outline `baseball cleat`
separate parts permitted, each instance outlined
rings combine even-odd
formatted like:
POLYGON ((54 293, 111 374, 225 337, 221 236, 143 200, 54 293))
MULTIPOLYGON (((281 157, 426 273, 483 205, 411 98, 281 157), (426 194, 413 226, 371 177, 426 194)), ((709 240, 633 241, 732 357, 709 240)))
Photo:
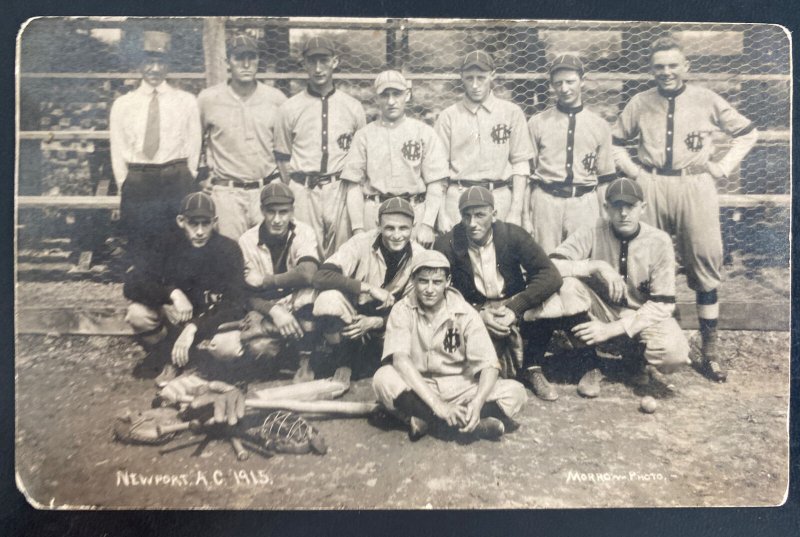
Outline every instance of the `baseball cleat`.
POLYGON ((545 401, 554 401, 558 399, 558 394, 554 387, 549 382, 544 375, 540 367, 536 366, 527 369, 523 374, 523 381, 528 384, 535 395, 545 401))

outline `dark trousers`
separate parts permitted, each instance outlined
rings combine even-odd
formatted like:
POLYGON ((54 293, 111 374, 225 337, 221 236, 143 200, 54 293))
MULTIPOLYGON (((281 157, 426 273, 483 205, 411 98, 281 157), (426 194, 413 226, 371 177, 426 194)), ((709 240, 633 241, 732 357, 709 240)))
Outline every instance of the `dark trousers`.
POLYGON ((190 173, 185 159, 180 159, 163 164, 131 164, 125 181, 121 189, 120 216, 120 229, 122 234, 128 241, 128 249, 133 261, 145 253, 155 238, 165 233, 174 231, 176 217, 179 211, 181 200, 194 189, 194 179, 190 173))

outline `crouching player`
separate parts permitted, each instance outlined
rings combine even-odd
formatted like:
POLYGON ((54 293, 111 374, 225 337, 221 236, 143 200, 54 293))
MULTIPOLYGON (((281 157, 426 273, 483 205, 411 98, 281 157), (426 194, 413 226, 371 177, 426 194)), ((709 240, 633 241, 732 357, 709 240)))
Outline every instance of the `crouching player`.
POLYGON ((480 316, 450 284, 450 265, 443 253, 425 250, 415 257, 412 266, 412 292, 397 303, 388 318, 383 355, 383 365, 374 375, 373 388, 378 399, 386 408, 399 414, 408 420, 410 439, 415 440, 425 435, 430 426, 449 427, 484 438, 499 438, 505 431, 519 428, 513 418, 527 400, 525 388, 514 380, 498 379, 500 365, 490 336, 480 316))
POLYGON ((408 201, 400 198, 391 198, 381 204, 378 211, 379 228, 353 236, 335 253, 326 260, 314 277, 314 287, 320 291, 315 301, 313 312, 316 321, 332 351, 326 355, 321 354, 312 367, 316 376, 325 376, 332 371, 337 380, 347 383, 355 365, 358 377, 371 376, 379 364, 386 317, 396 301, 407 293, 412 260, 424 248, 410 240, 413 231, 414 209, 408 201))
MULTIPOLYGON (((656 386, 669 387, 664 375, 689 362, 689 346, 681 328, 672 316, 675 305, 675 261, 672 241, 666 233, 639 221, 646 207, 641 186, 628 178, 614 180, 608 187, 605 206, 609 220, 599 219, 595 226, 580 229, 564 241, 550 256, 564 278, 561 290, 544 304, 540 321, 535 323, 544 334, 538 348, 544 349, 553 329, 548 318, 571 315, 576 321, 569 329, 584 345, 593 346, 614 340, 630 351, 624 355, 635 374, 634 380, 639 384, 654 382, 656 386), (582 320, 578 319, 580 312, 589 312, 582 320)), ((579 382, 578 393, 587 397, 599 396, 602 373, 595 363, 579 382)))
POLYGON ((298 344, 292 345, 300 352, 300 366, 297 379, 301 381, 308 368, 309 355, 314 345, 312 336, 313 322, 312 312, 314 296, 312 281, 319 265, 318 248, 313 228, 294 219, 294 195, 292 190, 280 181, 274 181, 260 191, 260 204, 263 222, 243 233, 238 242, 244 257, 244 276, 248 292, 247 306, 249 312, 243 323, 241 337, 245 351, 253 357, 274 358, 284 347, 286 342, 298 344))
POLYGON ((209 195, 200 192, 190 194, 183 198, 176 220, 179 230, 168 230, 147 255, 137 260, 125 276, 124 296, 132 301, 127 312, 126 319, 142 343, 156 352, 161 350, 156 345, 168 346, 171 359, 155 382, 161 387, 176 375, 177 369, 188 365, 191 349, 213 347, 217 358, 231 359, 243 354, 237 338, 214 337, 210 342, 205 340, 214 336, 222 324, 239 320, 244 315, 243 300, 243 261, 240 249, 233 240, 220 236, 215 230, 216 212, 214 203, 209 195))

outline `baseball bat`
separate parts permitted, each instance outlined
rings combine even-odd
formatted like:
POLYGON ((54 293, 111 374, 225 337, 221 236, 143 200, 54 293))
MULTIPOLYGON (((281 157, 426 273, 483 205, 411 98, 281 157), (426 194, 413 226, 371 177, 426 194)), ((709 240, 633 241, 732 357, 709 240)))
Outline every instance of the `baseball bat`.
POLYGON ((335 400, 329 401, 302 401, 275 399, 266 400, 256 399, 248 399, 245 403, 247 408, 274 410, 284 410, 301 413, 330 414, 356 417, 370 415, 379 405, 373 402, 362 402, 340 401, 335 400))

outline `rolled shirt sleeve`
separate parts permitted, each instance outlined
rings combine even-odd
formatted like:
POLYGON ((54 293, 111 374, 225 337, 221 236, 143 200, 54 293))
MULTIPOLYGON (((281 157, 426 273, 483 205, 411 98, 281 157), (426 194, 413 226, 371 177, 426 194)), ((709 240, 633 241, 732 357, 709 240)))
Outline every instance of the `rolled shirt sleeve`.
POLYGON ((488 332, 484 324, 476 310, 470 310, 466 315, 463 323, 464 341, 466 351, 467 369, 468 375, 472 377, 476 376, 485 369, 489 368, 500 369, 500 365, 497 356, 496 351, 488 332))

